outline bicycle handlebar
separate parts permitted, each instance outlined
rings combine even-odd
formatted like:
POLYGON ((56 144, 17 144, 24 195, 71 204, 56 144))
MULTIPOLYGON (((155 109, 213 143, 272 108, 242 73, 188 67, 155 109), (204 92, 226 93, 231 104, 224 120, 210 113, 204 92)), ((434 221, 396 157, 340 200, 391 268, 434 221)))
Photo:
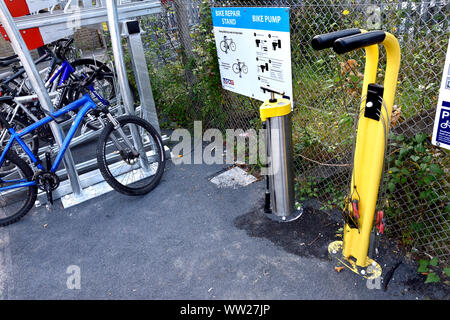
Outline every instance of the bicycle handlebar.
POLYGON ((334 42, 338 39, 358 34, 360 34, 362 30, 355 28, 352 29, 348 29, 329 33, 315 36, 312 40, 311 43, 312 47, 316 50, 320 50, 333 47, 334 42))
POLYGON ((70 38, 69 40, 65 39, 66 43, 64 45, 65 50, 67 48, 74 42, 74 38, 70 38))
POLYGON ((386 37, 386 33, 383 31, 370 31, 372 32, 363 33, 337 39, 333 45, 333 49, 337 54, 341 54, 365 47, 377 44, 383 42, 386 37))

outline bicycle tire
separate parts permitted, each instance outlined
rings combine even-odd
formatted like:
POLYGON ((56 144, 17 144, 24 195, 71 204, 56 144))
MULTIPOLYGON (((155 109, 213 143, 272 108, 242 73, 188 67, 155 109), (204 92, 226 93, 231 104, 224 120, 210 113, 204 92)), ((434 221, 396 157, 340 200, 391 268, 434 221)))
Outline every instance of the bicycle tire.
MULTIPOLYGON (((105 74, 109 74, 101 80, 105 79, 111 87, 111 92, 109 93, 109 97, 105 97, 105 99, 109 100, 114 98, 116 94, 115 95, 114 81, 112 76, 108 76, 113 73, 112 72, 107 65, 93 59, 79 59, 72 62, 71 65, 76 71, 80 67, 86 67, 92 71, 97 70, 101 70, 105 74)), ((66 105, 80 98, 82 94, 78 86, 71 86, 67 87, 64 93, 61 98, 61 104, 66 105)))
POLYGON ((114 80, 113 73, 109 67, 105 64, 101 62, 94 59, 85 58, 81 59, 78 59, 71 62, 71 66, 75 69, 82 66, 93 67, 94 69, 90 68, 93 70, 97 70, 97 69, 101 70, 104 74, 108 74, 104 78, 112 87, 112 89, 109 97, 103 97, 106 99, 113 99, 115 96, 114 80))
MULTIPOLYGON (((114 79, 115 77, 113 72, 106 64, 96 60, 87 58, 78 59, 71 62, 72 67, 76 68, 83 65, 88 66, 93 66, 101 70, 104 73, 99 75, 104 78, 112 87, 112 89, 109 97, 102 97, 107 100, 111 100, 115 98, 116 94, 114 84, 114 79)), ((137 99, 136 90, 130 83, 129 87, 135 102, 137 99)), ((81 96, 79 96, 74 101, 76 100, 81 96)))
MULTIPOLYGON (((103 71, 98 76, 103 80, 107 81, 111 87, 111 92, 109 93, 109 97, 104 97, 101 92, 96 92, 102 97, 110 102, 115 98, 116 98, 116 94, 114 84, 114 77, 113 73, 109 67, 105 64, 99 61, 92 59, 78 59, 70 63, 75 70, 77 67, 86 66, 92 70, 97 69, 103 71)), ((66 105, 82 97, 83 92, 80 91, 78 87, 73 88, 69 87, 66 91, 63 98, 63 105, 66 105)), ((87 120, 87 118, 83 118, 83 122, 89 129, 94 131, 98 130, 103 129, 103 125, 102 127, 101 124, 93 122, 87 120)), ((129 83, 130 90, 132 94, 133 100, 136 101, 137 96, 134 88, 129 83)), ((96 99, 92 94, 91 96, 95 102, 96 99)))
MULTIPOLYGON (((8 210, 3 208, 7 206, 7 202, 1 191, 0 194, 0 226, 6 226, 16 222, 23 218, 32 208, 37 198, 37 185, 21 188, 26 192, 25 199, 24 203, 16 212, 11 215, 7 217, 3 218, 4 212, 2 211, 9 211, 11 210, 10 206, 8 210)), ((11 151, 9 151, 6 156, 6 161, 15 165, 22 172, 24 176, 28 181, 32 181, 33 177, 33 172, 30 166, 21 158, 11 151)), ((11 194, 8 195, 6 190, 5 194, 12 198, 11 194)), ((8 198, 11 200, 16 200, 14 199, 8 198)))
POLYGON ((227 49, 227 45, 225 41, 223 39, 220 43, 220 47, 221 51, 225 52, 226 54, 228 50, 227 49))
MULTIPOLYGON (((164 172, 165 162, 165 155, 162 140, 159 134, 148 121, 145 120, 136 116, 122 116, 117 119, 122 129, 128 124, 133 124, 146 130, 150 134, 158 153, 155 158, 157 161, 157 167, 156 171, 151 177, 150 181, 144 181, 145 185, 141 187, 136 187, 126 184, 124 184, 114 176, 109 167, 107 161, 107 154, 106 147, 111 133, 114 129, 114 125, 110 123, 106 125, 99 138, 97 146, 97 158, 100 172, 107 183, 115 190, 120 193, 131 196, 145 195, 154 189, 159 183, 164 172)), ((134 171, 136 169, 131 169, 127 174, 134 171)), ((125 162, 122 158, 118 163, 125 162)), ((140 182, 148 178, 144 176, 144 179, 138 181, 140 182)))
MULTIPOLYGON (((9 123, 16 129, 14 130, 18 131, 27 127, 32 124, 19 117, 16 117, 11 120, 15 123, 9 123)), ((30 140, 31 144, 31 146, 29 145, 30 150, 35 154, 37 154, 39 149, 39 139, 37 135, 32 135, 32 139, 30 140)), ((6 118, 6 114, 2 113, 3 117, 6 118)), ((8 137, 4 143, 6 143, 9 139, 8 137)), ((22 138, 22 140, 26 140, 26 138, 22 138)), ((19 146, 18 149, 22 150, 19 146)), ((2 148, 5 146, 1 146, 2 148)), ((1 126, 0 129, 2 129, 1 126)))
MULTIPOLYGON (((71 66, 76 70, 80 67, 86 67, 93 71, 97 69, 101 70, 105 74, 109 75, 102 78, 111 86, 111 90, 108 97, 104 97, 108 100, 113 100, 116 96, 114 85, 114 81, 113 76, 109 76, 112 72, 109 67, 105 64, 99 61, 92 59, 87 58, 83 59, 78 59, 71 62, 71 66)), ((64 89, 61 99, 61 107, 77 100, 82 96, 83 92, 81 92, 79 87, 75 85, 74 87, 73 85, 64 89)), ((82 122, 90 129, 95 131, 96 130, 102 129, 102 126, 94 124, 88 121, 87 122, 85 117, 82 122)))

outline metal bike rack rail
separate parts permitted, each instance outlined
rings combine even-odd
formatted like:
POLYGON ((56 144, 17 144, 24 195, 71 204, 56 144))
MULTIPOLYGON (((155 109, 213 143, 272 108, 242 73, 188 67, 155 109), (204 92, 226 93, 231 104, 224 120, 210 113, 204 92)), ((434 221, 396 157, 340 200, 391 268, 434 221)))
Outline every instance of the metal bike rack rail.
MULTIPOLYGON (((76 7, 76 10, 67 11, 61 10, 54 10, 53 12, 43 13, 21 17, 14 18, 14 22, 18 30, 24 30, 32 28, 53 26, 56 28, 66 27, 70 21, 71 22, 76 21, 76 26, 80 27, 98 24, 108 21, 107 8, 110 4, 106 2, 106 6, 99 6, 86 8, 80 7, 76 7)), ((139 1, 118 5, 114 1, 118 14, 118 21, 128 20, 140 16, 155 14, 161 12, 161 5, 159 0, 147 0, 143 1, 139 1)))

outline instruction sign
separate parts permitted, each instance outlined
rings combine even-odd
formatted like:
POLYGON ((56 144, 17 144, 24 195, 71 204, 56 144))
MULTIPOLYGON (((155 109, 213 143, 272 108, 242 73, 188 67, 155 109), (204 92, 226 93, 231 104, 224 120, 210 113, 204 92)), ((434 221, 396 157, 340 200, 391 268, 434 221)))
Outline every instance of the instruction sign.
POLYGON ((439 98, 436 113, 433 134, 432 142, 434 145, 448 149, 450 149, 450 40, 449 42, 446 59, 444 69, 440 90, 439 98))
POLYGON ((263 101, 270 99, 270 93, 264 93, 260 86, 271 88, 276 91, 283 92, 292 100, 292 80, 289 16, 289 8, 227 7, 220 8, 211 8, 212 14, 213 27, 219 62, 222 86, 225 89, 263 101))

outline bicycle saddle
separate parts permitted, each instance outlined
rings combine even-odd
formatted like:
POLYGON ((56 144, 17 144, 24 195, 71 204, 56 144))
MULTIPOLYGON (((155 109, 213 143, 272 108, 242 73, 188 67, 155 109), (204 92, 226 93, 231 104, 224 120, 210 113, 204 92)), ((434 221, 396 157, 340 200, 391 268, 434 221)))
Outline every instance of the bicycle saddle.
POLYGON ((0 62, 3 61, 5 61, 15 59, 19 57, 16 55, 11 55, 13 56, 4 57, 0 57, 0 62))
POLYGON ((0 102, 10 102, 14 100, 14 97, 10 96, 0 96, 0 102))
POLYGON ((21 60, 18 58, 13 58, 9 60, 0 60, 0 67, 7 67, 11 64, 19 62, 21 60))

